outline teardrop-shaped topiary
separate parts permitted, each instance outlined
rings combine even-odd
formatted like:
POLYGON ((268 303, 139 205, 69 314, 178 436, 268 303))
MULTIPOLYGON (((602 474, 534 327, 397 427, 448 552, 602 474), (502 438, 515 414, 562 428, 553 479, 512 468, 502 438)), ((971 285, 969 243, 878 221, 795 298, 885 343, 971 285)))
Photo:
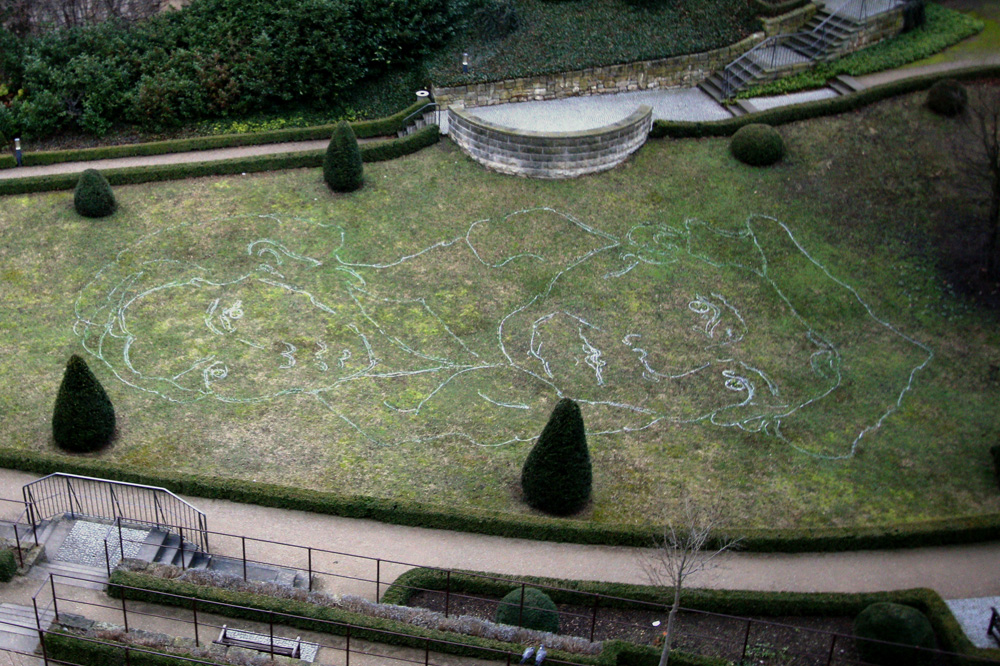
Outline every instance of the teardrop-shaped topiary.
POLYGON ((958 115, 965 109, 968 99, 965 87, 957 81, 952 79, 942 79, 934 84, 928 91, 927 100, 927 105, 930 110, 939 115, 950 117, 958 115))
POLYGON ((96 218, 105 217, 113 213, 116 207, 116 202, 111 186, 102 174, 94 169, 87 169, 81 173, 74 191, 74 205, 77 212, 85 217, 96 218))
POLYGON ((765 166, 773 164, 782 159, 785 153, 785 147, 781 135, 772 127, 766 124, 754 123, 742 127, 732 136, 730 144, 730 150, 734 157, 741 162, 753 166, 765 166))
POLYGON ((363 183, 363 167, 361 155, 357 140, 352 128, 346 121, 341 121, 335 127, 323 163, 323 171, 324 179, 332 191, 340 192, 349 192, 359 189, 363 183))
POLYGON ((525 501, 532 507, 553 515, 569 515, 582 509, 590 499, 592 483, 592 468, 585 433, 585 428, 579 407, 572 399, 562 398, 556 406, 538 440, 526 459, 522 471, 521 483, 525 501))
POLYGON ((914 649, 910 646, 925 648, 935 648, 935 638, 932 626, 926 616, 915 608, 897 603, 882 602, 869 605, 854 620, 854 633, 857 638, 857 650, 865 662, 885 666, 904 664, 916 666, 930 661, 930 653, 914 649), (867 638, 885 643, 862 640, 867 638))
POLYGON ((113 406, 105 391, 82 358, 74 354, 68 361, 54 407, 52 422, 54 440, 59 447, 71 452, 90 452, 101 448, 111 441, 114 434, 116 420, 113 406))
POLYGON ((503 597, 498 606, 495 618, 497 623, 554 633, 559 633, 559 616, 557 607, 548 595, 539 589, 527 587, 523 591, 523 609, 521 605, 522 599, 522 588, 516 588, 503 597))

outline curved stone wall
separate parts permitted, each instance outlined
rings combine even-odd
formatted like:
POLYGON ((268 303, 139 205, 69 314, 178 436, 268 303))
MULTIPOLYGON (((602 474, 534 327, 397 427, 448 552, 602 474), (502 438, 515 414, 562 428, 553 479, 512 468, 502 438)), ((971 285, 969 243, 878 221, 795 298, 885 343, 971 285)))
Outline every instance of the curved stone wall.
POLYGON ((622 162, 645 143, 652 124, 652 108, 642 104, 634 113, 619 122, 591 130, 567 132, 539 132, 514 129, 494 124, 472 115, 457 106, 448 108, 449 135, 464 152, 487 167, 503 173, 540 178, 569 178, 610 169, 622 162))

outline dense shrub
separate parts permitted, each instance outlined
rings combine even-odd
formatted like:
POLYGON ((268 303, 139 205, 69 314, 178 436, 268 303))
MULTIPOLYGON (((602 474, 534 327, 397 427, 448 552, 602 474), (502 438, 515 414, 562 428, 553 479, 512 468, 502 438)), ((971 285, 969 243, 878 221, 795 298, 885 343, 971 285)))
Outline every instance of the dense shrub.
POLYGON ((498 606, 495 618, 497 623, 504 624, 553 633, 559 633, 559 617, 556 605, 547 594, 536 588, 523 588, 523 610, 521 606, 522 600, 522 588, 518 587, 505 595, 498 606))
POLYGON ((324 158, 323 167, 323 177, 330 189, 337 192, 349 192, 359 189, 363 183, 363 167, 361 154, 355 134, 348 123, 342 122, 335 127, 324 158))
POLYGON ((926 20, 926 4, 925 0, 908 0, 904 6, 903 11, 903 17, 904 21, 903 32, 908 32, 925 24, 926 20))
POLYGON ((927 96, 927 105, 930 110, 939 115, 950 117, 960 114, 966 106, 968 98, 966 89, 962 84, 953 79, 943 79, 934 84, 929 90, 927 96))
POLYGON ((1000 484, 1000 444, 991 447, 990 452, 992 458, 994 469, 994 475, 999 486, 1000 484))
POLYGON ((730 150, 734 157, 743 163, 754 166, 767 166, 781 160, 785 152, 785 147, 781 135, 772 127, 765 124, 753 123, 741 127, 732 137, 730 144, 730 150))
POLYGON ((0 582, 9 582, 17 572, 17 565, 14 553, 12 550, 5 548, 0 548, 0 582))
POLYGON ((519 28, 519 16, 513 0, 479 0, 473 14, 471 21, 473 25, 478 32, 481 39, 487 41, 505 38, 519 28))
POLYGON ((87 169, 81 173, 74 191, 74 206, 77 212, 85 217, 96 218, 105 217, 113 213, 116 207, 116 201, 111 186, 103 175, 95 169, 87 169))
POLYGON ((915 665, 929 662, 929 653, 915 650, 908 646, 927 648, 934 648, 935 642, 933 628, 925 615, 915 608, 897 603, 883 602, 869 605, 854 620, 854 635, 860 639, 871 639, 893 643, 889 644, 862 640, 858 640, 857 644, 859 653, 864 661, 882 666, 895 666, 899 664, 915 665))
POLYGON ((590 499, 592 480, 592 470, 583 421, 579 407, 572 399, 564 398, 558 402, 540 436, 524 463, 521 480, 525 501, 532 507, 553 515, 569 515, 582 509, 590 499))
POLYGON ((53 433, 56 444, 63 449, 74 452, 88 452, 96 450, 107 444, 113 436, 115 428, 115 416, 112 404, 105 391, 82 358, 74 354, 70 358, 56 399, 52 421, 53 433))

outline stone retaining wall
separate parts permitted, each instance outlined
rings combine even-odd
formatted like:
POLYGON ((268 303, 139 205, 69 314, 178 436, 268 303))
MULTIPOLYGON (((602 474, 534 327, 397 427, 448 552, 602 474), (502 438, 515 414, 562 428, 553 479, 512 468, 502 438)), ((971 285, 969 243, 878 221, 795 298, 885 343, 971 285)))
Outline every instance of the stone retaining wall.
POLYGON ((618 165, 644 144, 652 125, 652 108, 642 104, 633 114, 619 122, 592 130, 572 132, 542 132, 518 130, 494 124, 474 116, 457 106, 449 107, 449 136, 466 153, 486 167, 508 174, 550 179, 574 177, 606 170, 618 165))
POLYGON ((714 71, 721 68, 750 49, 764 38, 763 32, 755 34, 735 44, 708 52, 565 72, 549 75, 451 87, 432 86, 433 98, 442 108, 461 103, 467 108, 511 102, 558 99, 575 96, 675 87, 694 87, 714 71))
POLYGON ((895 36, 902 32, 904 25, 904 10, 901 6, 870 18, 866 21, 862 30, 855 34, 842 54, 850 53, 864 48, 884 39, 895 36))

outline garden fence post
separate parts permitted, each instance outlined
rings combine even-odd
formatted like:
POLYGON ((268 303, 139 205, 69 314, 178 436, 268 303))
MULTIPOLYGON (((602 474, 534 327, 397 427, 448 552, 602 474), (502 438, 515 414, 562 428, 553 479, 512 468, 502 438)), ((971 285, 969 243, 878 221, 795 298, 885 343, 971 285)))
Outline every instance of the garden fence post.
POLYGON ((123 620, 124 628, 127 635, 129 630, 128 625, 126 605, 126 594, 123 588, 119 587, 121 594, 121 602, 123 614, 123 620))
POLYGON ((429 666, 430 639, 425 639, 425 659, 424 666, 429 666))
POLYGON ((108 548, 107 537, 104 540, 104 547, 106 562, 106 567, 109 578, 111 575, 111 571, 109 550, 108 548))
POLYGON ((350 666, 350 646, 351 628, 348 624, 346 632, 345 655, 345 666, 350 666))
POLYGON ((600 598, 596 593, 594 596, 594 600, 590 638, 589 640, 592 642, 594 641, 599 602, 600 598))
POLYGON ((450 586, 451 570, 446 571, 446 579, 445 602, 445 608, 444 613, 446 619, 449 615, 450 593, 450 586))
POLYGON ((381 560, 377 558, 376 563, 376 594, 375 598, 376 604, 380 597, 380 568, 381 560))
POLYGON ((126 666, 130 666, 130 647, 126 645, 125 648, 125 662, 126 666))
POLYGON ((20 540, 19 536, 18 523, 14 521, 13 528, 18 556, 19 567, 23 568, 24 564, 23 559, 23 554, 21 548, 20 540))
POLYGON ((312 577, 313 577, 312 570, 312 550, 309 546, 307 550, 308 564, 308 589, 311 593, 313 584, 312 577))
POLYGON ((54 620, 58 621, 59 617, 56 592, 54 581, 54 574, 50 573, 50 584, 53 600, 53 604, 54 620))
POLYGON ((520 601, 518 621, 518 626, 523 626, 523 615, 525 596, 525 583, 522 583, 521 588, 520 601))
POLYGON ((833 657, 834 655, 837 636, 835 633, 831 637, 831 644, 830 649, 828 655, 828 659, 825 666, 831 666, 833 657))
POLYGON ((48 666, 47 652, 44 637, 44 632, 41 627, 40 617, 38 612, 37 599, 33 597, 32 601, 34 609, 36 622, 36 627, 38 632, 40 645, 42 653, 44 666, 48 666))
POLYGON ((193 597, 191 598, 192 606, 194 632, 195 648, 199 647, 198 617, 197 612, 196 603, 197 599, 193 597))
POLYGON ((270 646, 270 654, 273 661, 274 656, 274 613, 272 610, 269 614, 269 624, 270 646))
POLYGON ((742 651, 741 661, 745 660, 747 652, 748 647, 748 643, 751 626, 752 621, 748 619, 745 633, 744 637, 744 641, 742 651))
POLYGON ((121 517, 117 515, 116 519, 118 531, 120 548, 120 559, 123 560, 125 559, 124 553, 124 549, 123 536, 121 524, 121 517))
POLYGON ((182 568, 182 570, 186 570, 186 567, 184 559, 185 552, 184 543, 184 536, 183 527, 179 527, 180 537, 180 543, 179 550, 182 568))
POLYGON ((243 574, 243 580, 247 582, 247 568, 246 547, 245 536, 241 536, 242 552, 243 574))

